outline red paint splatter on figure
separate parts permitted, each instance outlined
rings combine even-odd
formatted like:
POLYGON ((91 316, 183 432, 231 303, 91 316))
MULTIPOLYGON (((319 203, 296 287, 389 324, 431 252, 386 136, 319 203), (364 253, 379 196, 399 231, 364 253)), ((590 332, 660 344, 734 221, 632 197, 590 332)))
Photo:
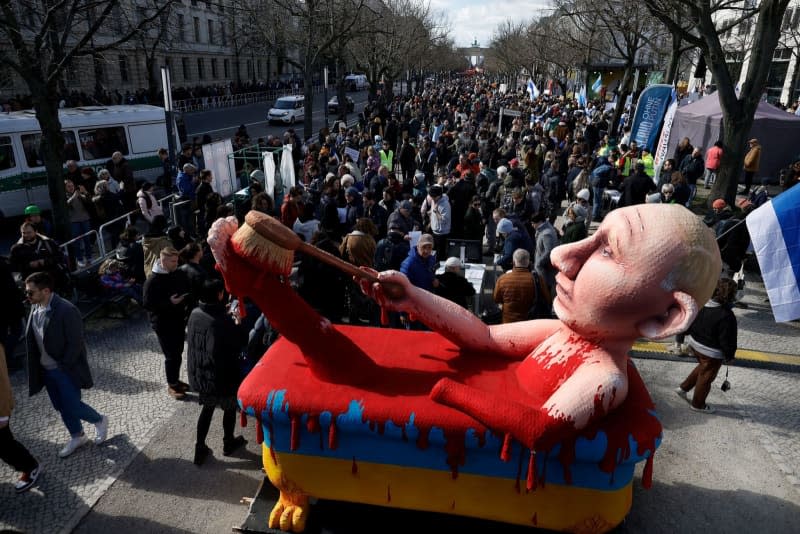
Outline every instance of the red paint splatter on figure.
POLYGON ((455 510, 456 506, 456 502, 454 499, 451 503, 451 510, 455 510))
POLYGON ((520 485, 523 463, 523 456, 522 451, 518 459, 518 466, 515 483, 515 489, 516 493, 521 493, 521 483, 520 485))
POLYGON ((538 525, 538 520, 537 513, 534 513, 531 519, 531 521, 534 526, 538 525))
POLYGON ((316 433, 320 431, 319 415, 309 415, 306 422, 306 428, 309 433, 316 433))
POLYGON ((387 485, 387 502, 390 503, 392 499, 391 494, 391 489, 390 485, 387 485))
POLYGON ((247 416, 244 410, 243 410, 241 411, 240 412, 240 427, 244 428, 247 427, 247 416))
POLYGON ((332 417, 331 422, 329 426, 328 439, 328 448, 331 450, 336 450, 338 446, 338 442, 337 429, 335 419, 335 417, 332 417))
POLYGON ((290 413, 290 450, 294 451, 298 449, 300 445, 300 437, 301 431, 300 426, 301 420, 301 416, 297 414, 290 413))
POLYGON ((421 426, 419 428, 419 435, 416 442, 417 447, 422 450, 426 450, 429 445, 429 436, 430 428, 421 426))
POLYGON ((511 457, 511 450, 513 442, 512 436, 509 432, 504 435, 504 438, 500 454, 500 459, 505 462, 510 461, 511 457))
POLYGON ((460 431, 445 431, 445 450, 447 454, 447 463, 451 470, 452 479, 457 479, 459 467, 465 465, 466 458, 465 445, 465 435, 460 431))
POLYGON ((652 485, 653 467, 655 450, 651 450, 651 455, 647 458, 643 472, 642 479, 642 484, 645 489, 650 489, 652 485))
POLYGON ((358 466, 356 462, 355 456, 353 456, 352 459, 351 474, 353 475, 357 475, 358 473, 358 466))
POLYGON ((258 444, 260 444, 264 441, 262 424, 260 420, 261 419, 256 419, 256 440, 258 444))
POLYGON ((528 468, 526 484, 526 491, 533 491, 536 487, 536 459, 535 452, 531 449, 528 464, 528 468))

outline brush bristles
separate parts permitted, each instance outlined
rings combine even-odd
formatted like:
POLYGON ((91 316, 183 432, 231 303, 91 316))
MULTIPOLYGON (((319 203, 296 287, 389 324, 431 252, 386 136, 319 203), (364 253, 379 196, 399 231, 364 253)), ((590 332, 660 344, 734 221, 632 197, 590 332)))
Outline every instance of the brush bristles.
POLYGON ((291 272, 293 261, 293 252, 274 243, 255 231, 252 227, 245 223, 236 232, 231 238, 231 242, 237 251, 259 267, 274 272, 287 275, 291 272))

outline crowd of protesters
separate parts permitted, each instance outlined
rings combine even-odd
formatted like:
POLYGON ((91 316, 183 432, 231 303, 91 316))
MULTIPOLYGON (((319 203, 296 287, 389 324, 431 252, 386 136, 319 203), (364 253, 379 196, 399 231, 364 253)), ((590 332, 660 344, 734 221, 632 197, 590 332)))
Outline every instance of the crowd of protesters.
MULTIPOLYGON (((464 279, 461 258, 449 257, 449 243, 454 240, 477 243, 486 261, 509 271, 498 279, 493 298, 503 308, 497 319, 506 322, 551 316, 555 284, 550 255, 555 246, 585 238, 592 221, 599 222, 611 208, 650 202, 676 203, 691 209, 699 182, 708 187, 713 184, 723 148, 719 143, 705 150, 684 139, 656 177, 653 155, 630 138, 630 130, 623 121, 619 140, 611 135, 610 118, 599 101, 584 106, 563 97, 541 96, 533 100, 526 92, 503 92, 490 79, 466 77, 427 87, 417 94, 369 101, 356 126, 337 124, 303 142, 291 128, 282 136, 251 141, 244 126, 235 134, 234 147, 290 148, 296 176, 294 187, 269 191, 258 161, 237 161, 250 208, 274 217, 308 242, 359 267, 400 270, 414 284, 468 308, 476 290, 464 279), (518 113, 500 119, 501 107, 518 113)), ((225 294, 204 236, 215 219, 241 215, 214 190, 212 170, 206 169, 198 143, 185 145, 173 174, 164 151, 159 151, 165 167, 158 184, 187 206, 170 221, 154 196, 152 184, 136 182, 126 160, 116 154, 97 175, 68 161, 66 180, 73 231, 76 235, 134 209, 148 229, 140 236, 135 226, 117 227, 114 253, 103 260, 98 276, 107 290, 134 300, 146 309, 164 355, 166 391, 174 399, 185 399, 189 391, 197 391, 202 408, 198 421, 194 462, 201 465, 212 451, 205 443, 214 406, 223 408, 223 454, 232 454, 245 440, 232 434, 237 384, 277 335, 250 302, 238 302, 225 294), (189 383, 179 379, 186 345, 189 383)), ((376 307, 343 273, 315 258, 298 254, 291 281, 298 293, 332 322, 425 330, 425 319, 389 313, 387 326, 376 307)), ((51 240, 52 228, 35 206, 28 207, 19 242, 12 248, 9 269, 35 285, 58 291, 63 272, 59 248, 51 240), (44 271, 50 278, 31 278, 44 271)), ((728 276, 740 269, 749 236, 731 231, 732 209, 719 199, 706 220, 725 241, 720 241, 728 276)), ((729 313, 724 316, 733 333, 722 340, 724 350, 706 350, 716 342, 691 330, 691 350, 706 357, 730 359, 735 341, 729 313)), ((711 372, 682 383, 681 392, 696 387, 695 409, 708 412, 704 394, 711 372)), ((78 240, 71 255, 79 268, 86 265, 93 243, 78 240)), ((15 321, 10 320, 2 333, 6 355, 14 355, 15 321)), ((742 214, 767 200, 761 188, 754 189, 742 214)), ((17 462, 27 470, 19 487, 27 489, 34 463, 26 458, 17 462)), ((786 184, 798 183, 800 164, 793 165, 783 178, 786 184)), ((89 442, 78 438, 65 456, 89 442)), ((86 420, 99 425, 99 415, 88 412, 86 420)), ((729 293, 714 306, 731 304, 729 293)), ((103 419, 100 436, 105 439, 108 421, 103 419)))

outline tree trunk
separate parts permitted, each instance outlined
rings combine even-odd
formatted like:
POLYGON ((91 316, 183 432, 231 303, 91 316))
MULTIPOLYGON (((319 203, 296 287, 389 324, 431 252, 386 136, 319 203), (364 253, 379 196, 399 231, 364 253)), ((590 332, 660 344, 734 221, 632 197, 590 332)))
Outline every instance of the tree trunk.
POLYGON ((632 82, 633 72, 633 62, 631 61, 626 64, 625 70, 618 94, 617 101, 612 118, 612 123, 609 127, 609 137, 615 137, 619 128, 619 121, 624 109, 627 97, 630 92, 630 86, 632 82))
MULTIPOLYGON (((309 61, 307 59, 303 75, 304 85, 303 89, 304 93, 304 135, 303 140, 310 138, 313 134, 313 101, 314 97, 313 90, 313 71, 309 61)), ((327 106, 327 101, 323 104, 327 106)))
POLYGON ((390 77, 384 77, 384 98, 386 103, 391 103, 394 97, 394 86, 395 80, 390 77))
MULTIPOLYGON (((723 198, 730 206, 734 204, 738 185, 738 181, 743 172, 743 162, 754 116, 754 112, 736 112, 723 117, 723 129, 722 133, 723 149, 723 155, 716 180, 708 199, 709 205, 714 199, 723 198)), ((758 180, 757 175, 754 180, 758 180)))
POLYGON ((156 60, 155 55, 151 56, 146 56, 145 59, 147 73, 148 89, 150 101, 150 104, 155 104, 157 96, 161 88, 155 73, 156 67, 156 60))
POLYGON ((680 36, 673 32, 672 35, 672 41, 669 62, 663 83, 675 84, 680 61, 682 55, 681 48, 682 41, 680 36))
POLYGON ((64 185, 64 140, 58 114, 57 90, 56 86, 50 87, 38 81, 26 80, 32 94, 34 108, 42 133, 41 151, 47 175, 47 182, 52 209, 55 239, 62 243, 68 241, 72 236, 64 185))

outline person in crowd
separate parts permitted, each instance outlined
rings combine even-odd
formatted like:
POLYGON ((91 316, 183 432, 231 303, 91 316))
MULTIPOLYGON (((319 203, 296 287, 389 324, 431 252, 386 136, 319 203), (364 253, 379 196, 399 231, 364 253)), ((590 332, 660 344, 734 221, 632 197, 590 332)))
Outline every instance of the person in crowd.
POLYGON ((502 240, 502 252, 493 264, 500 266, 504 271, 513 269, 513 254, 515 250, 521 248, 530 252, 534 250, 534 245, 525 229, 517 226, 508 218, 503 218, 498 220, 497 225, 497 234, 502 240))
POLYGON ((102 169, 98 172, 97 177, 98 181, 103 180, 108 183, 108 189, 112 194, 119 195, 121 191, 120 184, 111 174, 107 169, 102 169))
POLYGON ((53 227, 51 222, 42 216, 42 210, 35 204, 29 204, 24 210, 24 222, 28 222, 32 224, 36 232, 40 235, 51 237, 53 234, 53 227))
POLYGON ((187 323, 187 372, 191 388, 198 393, 198 398, 201 408, 197 422, 196 439, 193 464, 201 466, 212 450, 205 444, 215 409, 219 407, 223 412, 222 422, 223 432, 223 456, 229 456, 246 443, 244 436, 234 436, 237 405, 237 392, 241 379, 239 355, 247 344, 247 330, 236 322, 224 305, 224 283, 216 278, 204 281, 200 295, 199 306, 192 311, 187 323))
POLYGON ((190 283, 185 272, 178 269, 179 254, 177 250, 169 246, 160 251, 159 258, 154 265, 152 271, 145 282, 143 290, 143 303, 148 312, 150 321, 165 357, 165 370, 168 395, 177 400, 183 399, 189 388, 188 384, 180 380, 180 374, 187 316, 187 298, 191 293, 190 283))
POLYGON ((405 200, 399 203, 398 208, 391 212, 387 222, 388 226, 397 225, 402 231, 404 235, 406 235, 415 230, 419 230, 419 225, 412 217, 411 213, 413 209, 413 205, 411 201, 405 200))
POLYGON ((88 192, 81 186, 76 188, 75 184, 69 179, 64 182, 71 228, 71 233, 74 238, 83 236, 82 238, 72 243, 70 247, 70 254, 79 269, 85 268, 92 258, 93 252, 91 237, 87 233, 91 231, 91 220, 94 209, 88 192))
POLYGON ((202 169, 199 174, 199 179, 195 194, 195 207, 197 216, 198 236, 204 236, 212 221, 208 221, 206 217, 209 198, 214 192, 213 187, 213 175, 211 169, 202 169))
POLYGON ((656 190, 655 185, 651 177, 647 176, 645 172, 644 164, 640 162, 635 165, 633 173, 623 180, 621 197, 618 204, 618 207, 640 204, 644 204, 648 194, 656 190))
POLYGON ((467 309, 471 309, 470 303, 475 294, 475 289, 472 284, 466 279, 462 273, 462 267, 461 260, 456 257, 448 257, 444 264, 444 272, 435 276, 438 281, 438 285, 434 292, 438 295, 467 309))
POLYGON ((52 276, 45 272, 36 272, 25 278, 25 295, 32 306, 26 330, 26 340, 28 355, 28 371, 29 395, 33 396, 45 388, 53 406, 59 413, 70 435, 70 441, 58 452, 59 458, 65 458, 90 442, 83 429, 82 420, 96 426, 94 444, 102 444, 107 439, 109 419, 81 400, 81 390, 93 387, 93 381, 87 357, 81 313, 72 303, 55 293, 52 276))
POLYGON ((451 233, 452 227, 452 210, 448 197, 440 185, 434 185, 429 188, 429 193, 422 205, 421 210, 423 221, 427 221, 434 239, 434 250, 439 254, 444 255, 447 251, 447 241, 451 233))
POLYGON ((709 188, 715 183, 718 170, 720 165, 723 152, 723 145, 721 141, 716 141, 713 146, 706 151, 705 163, 704 186, 705 188, 709 188))
POLYGON ((720 278, 711 299, 700 311, 687 332, 689 351, 699 363, 676 389, 676 393, 682 398, 688 401, 688 393, 694 390, 690 405, 692 410, 708 414, 716 411, 706 401, 712 384, 715 379, 722 364, 733 360, 737 347, 737 335, 738 327, 736 317, 730 308, 736 297, 737 283, 728 278, 720 278))
POLYGON ((280 219, 283 224, 289 228, 293 228, 295 222, 304 208, 303 203, 303 188, 296 186, 290 188, 288 193, 284 198, 280 212, 280 219))
MULTIPOLYGON (((329 320, 335 323, 342 323, 343 304, 345 296, 344 291, 346 277, 337 268, 310 256, 303 256, 297 273, 302 282, 298 291, 299 295, 310 305, 329 320)), ((335 256, 340 257, 339 246, 324 229, 319 229, 309 243, 335 256)))
POLYGON ((158 202, 153 192, 153 184, 144 180, 141 187, 137 193, 137 203, 142 214, 147 223, 151 224, 156 216, 163 215, 163 211, 161 206, 158 202))
POLYGON ((749 195, 752 185, 754 176, 759 172, 762 148, 757 138, 753 138, 748 141, 749 147, 744 159, 744 176, 745 188, 743 192, 745 196, 749 195))
POLYGON ((117 151, 112 154, 111 158, 106 164, 106 168, 120 185, 121 198, 125 211, 131 211, 135 209, 136 201, 136 194, 137 190, 132 169, 128 161, 121 152, 117 151))
POLYGON ((481 196, 475 194, 471 200, 470 204, 464 216, 464 224, 462 237, 466 240, 478 241, 482 241, 485 231, 485 226, 483 220, 481 196))
POLYGON ((0 343, 0 459, 21 474, 19 478, 14 485, 15 493, 20 494, 26 492, 35 485, 43 469, 40 463, 33 456, 24 445, 15 439, 10 427, 10 420, 14 406, 14 399, 6 363, 6 353, 4 347, 0 343))
POLYGON ((266 192, 260 191, 253 196, 251 202, 251 209, 274 217, 274 204, 272 199, 266 192))
POLYGON ((62 288, 65 281, 61 272, 63 266, 64 256, 54 241, 48 237, 37 233, 32 223, 26 222, 19 227, 20 238, 11 248, 9 259, 12 271, 19 273, 23 280, 35 272, 42 271, 48 272, 58 284, 62 288))
POLYGON ((209 274, 201 264, 204 254, 201 245, 193 242, 185 245, 179 252, 179 269, 185 273, 189 283, 190 295, 187 299, 187 309, 192 309, 196 306, 200 299, 204 282, 209 278, 209 274))
POLYGON ((530 253, 524 249, 517 249, 512 253, 513 268, 498 278, 493 292, 493 300, 502 308, 502 324, 527 320, 529 316, 529 311, 535 302, 536 294, 536 289, 533 277, 530 270, 530 253))
MULTIPOLYGON (((404 274, 412 285, 432 293, 438 287, 439 283, 435 276, 435 270, 436 260, 433 253, 434 239, 432 235, 428 234, 422 234, 419 239, 415 247, 410 248, 408 257, 403 261, 400 268, 400 272, 404 274)), ((415 330, 421 330, 426 328, 420 321, 412 321, 406 316, 402 316, 401 321, 409 328, 415 330)))
POLYGON ((179 251, 183 249, 186 245, 193 242, 193 241, 187 234, 183 227, 179 226, 171 226, 167 231, 167 236, 169 237, 172 247, 179 251))
POLYGON ((557 270, 553 265, 550 257, 553 249, 559 245, 559 240, 556 230, 548 220, 543 212, 539 212, 532 217, 532 224, 535 230, 535 250, 534 269, 541 279, 547 286, 551 295, 555 295, 555 277, 557 270))
POLYGON ((674 193, 675 187, 671 183, 667 183, 662 185, 660 193, 659 202, 665 204, 672 204, 676 203, 674 197, 674 193))
POLYGON ((106 290, 115 294, 121 294, 129 297, 137 302, 137 304, 142 305, 142 288, 141 284, 137 283, 135 278, 127 275, 126 272, 125 264, 115 258, 109 258, 102 263, 98 270, 101 284, 106 290))
POLYGON ((576 203, 566 209, 566 220, 563 231, 563 234, 560 240, 561 245, 579 241, 587 237, 588 233, 585 222, 587 213, 587 209, 578 203, 576 203))
POLYGON ((195 208, 196 198, 196 190, 197 182, 195 176, 197 169, 192 163, 186 163, 178 174, 176 181, 178 192, 178 196, 176 199, 175 214, 177 224, 186 229, 192 234, 194 226, 192 221, 195 208))
POLYGON ((686 180, 690 190, 690 194, 689 199, 686 204, 686 208, 691 208, 691 204, 696 194, 697 181, 704 175, 705 169, 702 150, 696 146, 690 155, 686 156, 679 166, 680 171, 686 180))

